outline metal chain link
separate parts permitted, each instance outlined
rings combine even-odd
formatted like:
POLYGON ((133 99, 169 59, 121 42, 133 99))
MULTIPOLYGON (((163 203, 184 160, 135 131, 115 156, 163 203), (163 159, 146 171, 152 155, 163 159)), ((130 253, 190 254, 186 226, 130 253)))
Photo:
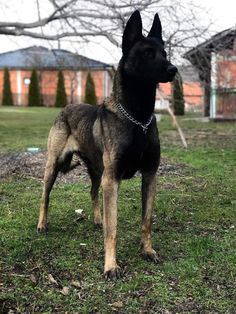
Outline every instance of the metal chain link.
POLYGON ((151 124, 153 117, 153 116, 152 114, 148 121, 148 122, 144 124, 137 120, 132 117, 124 108, 120 103, 116 103, 117 108, 118 108, 123 115, 130 121, 135 124, 141 127, 144 133, 146 134, 149 126, 151 124))

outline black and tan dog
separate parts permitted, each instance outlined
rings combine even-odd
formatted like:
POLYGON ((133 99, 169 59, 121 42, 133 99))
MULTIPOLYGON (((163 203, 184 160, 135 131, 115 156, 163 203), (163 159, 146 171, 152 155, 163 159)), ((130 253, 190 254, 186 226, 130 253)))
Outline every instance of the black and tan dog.
POLYGON ((85 163, 92 181, 91 195, 95 224, 102 225, 102 219, 98 199, 98 192, 101 183, 103 191, 103 220, 105 255, 104 273, 106 278, 120 278, 122 272, 116 261, 117 221, 117 201, 119 184, 122 179, 129 179, 139 170, 142 175, 142 217, 141 236, 142 254, 154 262, 158 261, 157 255, 152 247, 151 238, 151 223, 156 184, 156 173, 159 165, 160 155, 160 147, 155 117, 153 113, 155 100, 156 86, 158 82, 167 82, 172 80, 178 69, 167 60, 162 37, 162 27, 157 13, 155 16, 152 27, 147 37, 142 36, 142 23, 139 11, 135 11, 130 18, 124 31, 122 46, 123 55, 115 75, 112 96, 99 106, 92 106, 87 104, 66 106, 58 116, 50 132, 48 142, 48 157, 44 179, 44 185, 38 225, 38 232, 46 231, 47 224, 47 215, 49 200, 49 195, 59 171, 66 172, 77 165, 73 158, 74 153, 79 155, 85 163))

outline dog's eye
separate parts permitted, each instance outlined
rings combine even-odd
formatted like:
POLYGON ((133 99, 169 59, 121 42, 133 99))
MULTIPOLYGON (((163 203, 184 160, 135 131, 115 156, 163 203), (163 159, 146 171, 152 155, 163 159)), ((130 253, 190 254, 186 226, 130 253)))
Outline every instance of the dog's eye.
POLYGON ((154 58, 155 54, 154 50, 150 48, 149 48, 145 50, 144 49, 143 56, 146 58, 150 58, 148 59, 154 58))

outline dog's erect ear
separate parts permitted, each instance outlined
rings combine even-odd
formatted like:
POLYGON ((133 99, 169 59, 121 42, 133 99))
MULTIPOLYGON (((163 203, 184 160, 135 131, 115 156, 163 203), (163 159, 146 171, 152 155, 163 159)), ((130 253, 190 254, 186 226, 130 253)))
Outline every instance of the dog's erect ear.
POLYGON ((147 37, 152 37, 158 39, 162 44, 164 43, 162 37, 162 28, 160 19, 158 14, 156 13, 154 18, 152 26, 149 33, 147 37))
POLYGON ((142 38, 142 22, 141 18, 140 13, 137 9, 131 16, 128 21, 127 23, 123 34, 122 47, 123 54, 126 54, 134 44, 142 38))

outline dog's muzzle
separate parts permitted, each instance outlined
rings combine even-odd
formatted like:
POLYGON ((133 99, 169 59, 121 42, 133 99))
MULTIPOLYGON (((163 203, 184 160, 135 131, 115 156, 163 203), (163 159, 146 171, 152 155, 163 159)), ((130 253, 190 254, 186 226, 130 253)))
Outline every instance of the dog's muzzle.
POLYGON ((169 65, 167 68, 167 73, 173 76, 177 73, 178 70, 177 69, 174 65, 169 65))

